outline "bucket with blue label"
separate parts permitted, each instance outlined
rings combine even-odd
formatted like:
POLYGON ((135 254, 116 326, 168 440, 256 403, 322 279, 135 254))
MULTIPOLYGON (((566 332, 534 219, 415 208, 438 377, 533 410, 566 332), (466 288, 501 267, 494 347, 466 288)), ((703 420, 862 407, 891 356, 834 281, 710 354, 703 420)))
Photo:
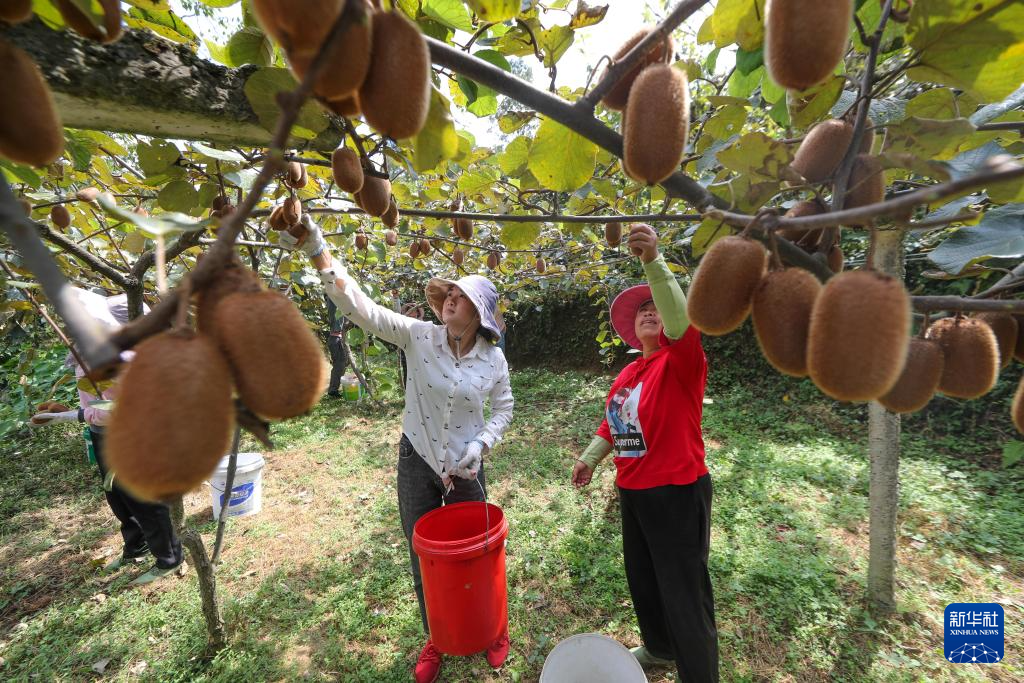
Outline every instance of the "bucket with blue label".
POLYGON ((213 513, 213 519, 219 519, 222 507, 226 505, 226 513, 228 517, 237 517, 257 514, 262 509, 262 471, 265 461, 259 453, 238 453, 236 471, 230 494, 225 493, 228 465, 230 456, 224 456, 210 479, 213 513))

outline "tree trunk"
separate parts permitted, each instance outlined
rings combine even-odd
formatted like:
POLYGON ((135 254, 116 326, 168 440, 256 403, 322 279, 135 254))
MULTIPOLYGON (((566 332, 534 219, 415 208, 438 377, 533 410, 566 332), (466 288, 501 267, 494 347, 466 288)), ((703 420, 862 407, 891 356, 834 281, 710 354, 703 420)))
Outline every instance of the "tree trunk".
POLYGON ((206 655, 211 657, 224 647, 226 643, 224 625, 216 592, 216 582, 215 569, 208 557, 203 540, 198 531, 190 528, 185 530, 181 536, 181 541, 188 551, 192 565, 196 572, 201 595, 203 612, 208 634, 208 639, 206 655))
MULTIPOLYGON (((869 405, 870 499, 870 543, 868 577, 868 602, 873 612, 886 613, 895 609, 895 578, 897 535, 897 515, 899 499, 899 460, 900 416, 889 412, 876 401, 869 405)), ((893 230, 875 232, 874 268, 903 279, 903 232, 893 230)))

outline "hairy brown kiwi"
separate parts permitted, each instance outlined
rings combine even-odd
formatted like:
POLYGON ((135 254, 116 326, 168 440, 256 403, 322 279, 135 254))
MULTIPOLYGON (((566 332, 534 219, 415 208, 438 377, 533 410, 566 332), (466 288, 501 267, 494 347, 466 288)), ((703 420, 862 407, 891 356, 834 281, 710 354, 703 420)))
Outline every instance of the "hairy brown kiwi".
POLYGON ((223 355, 209 336, 189 331, 169 331, 147 338, 136 347, 136 355, 123 374, 110 421, 106 428, 104 458, 118 485, 140 500, 155 501, 167 499, 190 491, 208 477, 229 447, 234 421, 230 370, 223 355))
POLYGON ((120 0, 99 0, 103 13, 102 27, 95 25, 91 17, 84 12, 73 0, 55 0, 55 4, 66 24, 84 37, 93 40, 103 43, 109 43, 117 40, 122 34, 120 7, 120 0))
POLYGON ((12 25, 18 23, 25 21, 33 15, 32 0, 3 0, 0 4, 0 20, 12 25))
POLYGON ((975 315, 974 317, 988 324, 992 329, 996 337, 1000 360, 1000 368, 1006 368, 1011 361, 1018 342, 1019 327, 1016 318, 1008 313, 994 312, 982 312, 975 315))
POLYGON ((465 218, 455 218, 453 221, 454 230, 456 234, 460 239, 467 240, 471 239, 473 234, 473 224, 472 220, 465 218))
POLYGON ((1014 396, 1011 409, 1011 415, 1013 423, 1019 433, 1024 434, 1024 377, 1022 377, 1014 396))
POLYGON ((1024 315, 1013 315, 1014 318, 1018 325, 1018 334, 1013 352, 1014 359, 1024 362, 1024 315))
POLYGON ((611 247, 616 247, 621 243, 622 229, 622 222, 613 221, 605 224, 605 237, 607 244, 611 247))
POLYGON ((768 259, 768 253, 760 242, 737 236, 727 236, 716 241, 704 256, 693 278, 687 299, 687 311, 692 324, 703 332, 710 335, 721 335, 731 332, 741 325, 750 312, 753 294, 764 275, 768 259))
POLYGON ((790 268, 767 273, 755 290, 752 298, 751 317, 757 339, 763 354, 770 364, 784 374, 796 377, 804 377, 808 373, 806 352, 811 313, 815 301, 821 290, 821 284, 814 275, 800 268, 790 268))
POLYGON ((268 222, 271 228, 279 232, 287 229, 288 225, 284 218, 284 208, 282 203, 274 207, 269 216, 268 222))
POLYGON ((429 256, 433 248, 430 241, 425 238, 420 240, 420 252, 422 256, 429 256))
POLYGON ((296 7, 294 0, 252 0, 252 6, 258 21, 265 31, 289 54, 317 53, 345 5, 345 0, 304 0, 301 7, 296 7))
POLYGON ((344 191, 351 193, 359 192, 362 188, 364 183, 364 173, 357 153, 346 147, 339 147, 332 154, 332 171, 336 185, 344 191))
POLYGON ((211 205, 211 209, 214 211, 220 211, 225 205, 230 203, 227 197, 223 195, 218 195, 212 200, 211 205))
MULTIPOLYGON (((370 65, 372 32, 371 27, 372 16, 366 11, 366 21, 353 23, 347 27, 343 36, 333 42, 329 52, 325 57, 325 63, 313 86, 313 92, 329 101, 349 97, 359 89, 367 75, 370 65)), ((287 51, 289 63, 297 78, 302 80, 319 51, 319 44, 312 50, 291 49, 287 51)), ((350 2, 363 2, 365 11, 369 9, 363 0, 346 0, 350 2)), ((296 12, 305 11, 305 8, 297 9, 296 12)))
POLYGON ((910 413, 918 411, 927 405, 936 392, 942 374, 944 359, 941 347, 935 341, 915 336, 910 342, 905 365, 897 383, 884 395, 877 400, 888 410, 895 413, 910 413))
POLYGON ((235 292, 248 291, 258 291, 262 288, 258 275, 242 264, 237 255, 233 255, 228 264, 221 270, 210 284, 199 290, 196 296, 197 311, 196 324, 200 332, 214 334, 214 310, 224 297, 235 292))
POLYGON ((396 231, 392 230, 386 230, 384 236, 385 242, 387 246, 397 246, 398 236, 396 231))
POLYGON ((358 192, 354 193, 354 199, 359 207, 372 216, 381 217, 387 210, 390 204, 391 192, 391 184, 389 180, 366 174, 364 178, 363 186, 358 192))
POLYGON ((856 270, 836 275, 827 282, 819 296, 812 312, 808 343, 808 368, 811 379, 826 394, 841 401, 866 401, 876 399, 888 392, 897 381, 905 363, 910 336, 911 309, 909 296, 902 282, 894 277, 872 270, 856 270))
POLYGON ((25 216, 31 217, 31 215, 33 208, 31 201, 24 197, 18 199, 19 203, 25 216))
POLYGON ((88 187, 77 191, 76 194, 76 198, 81 201, 88 202, 96 201, 101 192, 98 188, 92 187, 88 187))
POLYGON ((839 245, 833 245, 827 255, 827 265, 833 273, 839 273, 844 271, 845 257, 843 252, 839 245))
POLYGON ((395 197, 391 196, 388 208, 381 217, 382 222, 389 227, 395 227, 398 223, 400 215, 395 197))
POLYGON ((398 11, 375 13, 372 23, 372 43, 370 68, 358 92, 360 106, 366 122, 380 133, 396 139, 413 137, 423 128, 429 108, 430 94, 430 55, 425 41, 417 26, 398 11))
POLYGON ((667 64, 655 64, 644 69, 633 84, 627 104, 623 132, 623 168, 632 179, 652 184, 660 182, 677 170, 682 159, 688 135, 689 119, 689 96, 686 72, 667 64))
POLYGON ((790 167, 799 173, 810 183, 821 183, 832 177, 843 158, 851 142, 854 130, 851 124, 841 119, 830 119, 817 124, 807 134, 797 149, 790 167))
POLYGON ((279 292, 264 290, 232 293, 224 297, 214 309, 215 338, 227 357, 241 401, 255 413, 267 419, 287 419, 308 412, 319 399, 326 387, 326 364, 319 342, 294 304, 279 292))
POLYGON ((356 249, 365 251, 368 247, 368 238, 366 234, 362 233, 356 233, 354 243, 356 249))
MULTIPOLYGON (((874 155, 860 154, 855 158, 848 182, 849 187, 843 209, 851 209, 883 201, 885 193, 885 181, 884 170, 879 160, 874 155)), ((848 225, 866 225, 867 219, 859 221, 847 222, 848 225)))
MULTIPOLYGON (((789 218, 795 218, 820 214, 824 212, 824 208, 822 204, 818 199, 811 200, 800 201, 785 212, 784 217, 789 218)), ((808 238, 808 235, 813 234, 815 243, 821 235, 822 229, 806 230, 787 228, 779 230, 779 236, 792 242, 796 242, 803 239, 808 238)))
POLYGON ((495 270, 499 268, 501 262, 501 258, 499 253, 495 251, 491 251, 488 255, 486 260, 486 264, 489 270, 495 270))
POLYGON ((50 219, 58 228, 65 229, 71 224, 71 215, 68 209, 63 205, 56 205, 51 208, 50 215, 50 219))
POLYGON ((299 162, 294 161, 288 163, 286 173, 285 185, 294 189, 301 189, 307 184, 308 178, 305 165, 299 162))
POLYGON ((465 257, 465 253, 460 247, 456 246, 453 250, 452 254, 452 258, 453 262, 457 265, 462 265, 465 257))
POLYGON ((996 336, 989 325, 978 319, 957 317, 940 319, 932 324, 927 331, 927 338, 937 341, 942 348, 945 360, 943 372, 938 391, 948 396, 967 399, 978 398, 992 389, 996 382, 999 369, 999 351, 996 336))
POLYGON ((33 166, 44 166, 54 161, 62 154, 64 147, 63 130, 49 89, 38 68, 29 55, 19 48, 0 38, 0 71, 4 76, 5 103, 0 112, 0 155, 16 162, 33 166))
MULTIPOLYGON (((628 72, 621 77, 610 91, 602 98, 602 104, 610 109, 621 111, 626 107, 629 93, 636 79, 644 68, 652 64, 660 62, 670 62, 674 51, 674 44, 671 36, 666 35, 664 39, 655 43, 643 58, 628 72)), ((612 58, 612 63, 618 62, 623 58, 643 39, 651 32, 652 27, 646 27, 636 33, 620 47, 612 58)))
POLYGON ((789 89, 804 90, 828 78, 844 55, 852 22, 853 8, 852 0, 831 0, 825 3, 818 0, 769 0, 766 7, 764 50, 764 60, 771 78, 778 84, 789 89))
POLYGON ((340 116, 347 118, 357 117, 361 114, 361 110, 357 94, 351 96, 338 99, 327 100, 321 99, 320 102, 325 108, 340 116))
POLYGON ((300 222, 302 215, 302 206, 299 197, 285 199, 282 205, 282 210, 281 219, 288 225, 294 225, 300 222))
POLYGON ((410 258, 415 259, 419 257, 420 253, 420 240, 414 240, 410 243, 409 250, 409 254, 410 258))
POLYGON ((537 273, 542 274, 546 273, 546 263, 543 257, 538 256, 536 260, 535 266, 537 273))

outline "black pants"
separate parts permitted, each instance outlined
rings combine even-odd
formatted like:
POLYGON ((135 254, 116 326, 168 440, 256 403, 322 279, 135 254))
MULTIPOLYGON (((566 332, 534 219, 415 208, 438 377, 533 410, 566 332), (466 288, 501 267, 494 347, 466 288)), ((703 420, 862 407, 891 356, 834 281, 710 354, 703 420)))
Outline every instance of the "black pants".
MULTIPOLYGON (((121 524, 120 529, 124 542, 123 554, 125 558, 135 558, 144 556, 148 553, 154 556, 157 566, 161 568, 172 568, 180 565, 183 560, 182 546, 174 531, 169 507, 163 504, 142 502, 133 498, 117 486, 115 477, 115 484, 110 491, 104 491, 109 507, 121 524)), ((107 472, 104 462, 103 445, 104 434, 92 430, 92 438, 101 480, 105 481, 107 472)))
POLYGON ((675 660, 680 679, 688 683, 718 682, 718 643, 713 596, 708 567, 712 489, 710 474, 689 485, 671 485, 639 490, 619 489, 622 517, 624 561, 628 583, 644 645, 651 654, 661 658, 675 660))
POLYGON ((330 353, 332 365, 329 387, 329 392, 338 392, 340 385, 340 381, 347 368, 349 361, 345 346, 341 337, 331 335, 328 338, 328 348, 330 353))
POLYGON ((453 476, 453 488, 446 496, 441 478, 414 449, 404 433, 400 441, 397 477, 398 502, 402 526, 407 540, 414 586, 417 595, 424 631, 429 633, 419 560, 412 546, 412 536, 415 523, 425 514, 446 504, 469 501, 483 501, 485 488, 484 473, 482 464, 476 481, 453 476))

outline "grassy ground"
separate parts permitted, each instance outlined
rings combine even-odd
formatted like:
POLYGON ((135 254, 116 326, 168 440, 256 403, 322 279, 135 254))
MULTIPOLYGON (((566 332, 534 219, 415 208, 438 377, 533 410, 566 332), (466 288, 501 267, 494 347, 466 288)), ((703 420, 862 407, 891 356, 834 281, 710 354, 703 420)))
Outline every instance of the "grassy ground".
MULTIPOLYGON (((324 400, 311 416, 278 427, 264 474, 264 511, 230 523, 219 583, 231 644, 210 662, 202 658, 205 635, 193 573, 136 591, 126 588, 134 570, 104 577, 98 567, 119 550, 119 538, 74 430, 43 432, 27 442, 5 445, 0 478, 0 680, 264 681, 277 680, 404 681, 422 642, 393 489, 399 406, 391 400, 384 414, 370 405, 324 400)), ((777 397, 766 387, 712 386, 704 420, 715 489, 711 569, 716 593, 723 681, 1020 681, 1024 594, 1024 476, 999 468, 998 444, 970 434, 936 443, 919 434, 904 434, 897 615, 878 623, 865 613, 863 598, 867 560, 867 467, 862 409, 838 408, 803 388, 777 397), (949 602, 1000 602, 1007 611, 1007 659, 1000 665, 976 668, 946 664, 942 654, 942 611, 949 602)), ((571 462, 596 425, 609 377, 527 370, 515 373, 516 417, 507 439, 489 463, 490 494, 512 520, 507 552, 512 651, 505 669, 493 674, 481 656, 447 659, 443 681, 535 681, 552 645, 571 634, 597 630, 630 645, 639 643, 623 573, 613 467, 601 467, 591 487, 580 494, 567 485, 571 462)), ((208 489, 188 495, 185 510, 212 543, 208 489)), ((673 680, 670 671, 653 671, 651 681, 673 680)))

